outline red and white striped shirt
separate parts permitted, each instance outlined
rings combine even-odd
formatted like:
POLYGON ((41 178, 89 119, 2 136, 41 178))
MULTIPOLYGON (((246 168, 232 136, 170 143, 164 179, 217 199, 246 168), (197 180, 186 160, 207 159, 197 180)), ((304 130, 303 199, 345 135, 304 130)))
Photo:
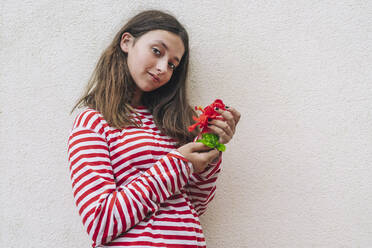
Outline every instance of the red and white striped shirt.
POLYGON ((76 117, 68 142, 68 156, 74 199, 85 228, 93 241, 92 247, 206 247, 205 239, 198 216, 204 213, 208 203, 214 198, 217 178, 220 171, 221 159, 215 164, 211 164, 200 174, 193 173, 193 165, 175 149, 176 141, 161 133, 155 125, 151 113, 144 107, 136 107, 137 115, 133 115, 134 120, 144 123, 141 127, 128 127, 124 129, 111 128, 98 111, 91 109, 87 109, 76 117))

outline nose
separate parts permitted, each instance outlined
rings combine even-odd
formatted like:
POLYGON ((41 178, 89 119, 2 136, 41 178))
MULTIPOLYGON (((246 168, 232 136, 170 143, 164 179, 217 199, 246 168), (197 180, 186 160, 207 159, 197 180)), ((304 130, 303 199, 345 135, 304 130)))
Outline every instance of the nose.
POLYGON ((160 61, 159 59, 156 65, 156 69, 159 74, 161 74, 167 71, 168 66, 168 62, 166 60, 162 59, 160 61))

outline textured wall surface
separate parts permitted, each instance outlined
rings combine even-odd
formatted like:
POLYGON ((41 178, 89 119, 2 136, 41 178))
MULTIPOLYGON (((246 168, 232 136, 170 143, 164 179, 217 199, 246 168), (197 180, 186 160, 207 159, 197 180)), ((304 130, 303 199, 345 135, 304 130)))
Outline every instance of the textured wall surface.
POLYGON ((176 15, 187 28, 191 37, 191 66, 189 87, 192 104, 205 105, 217 97, 241 111, 242 117, 234 140, 228 144, 216 197, 205 214, 201 219, 209 247, 328 247, 372 247, 372 241, 372 87, 371 83, 372 41, 372 1, 250 1, 242 0, 220 1, 37 1, 18 1, 2 0, 0 4, 0 172, 1 178, 0 247, 90 247, 91 242, 84 230, 74 205, 67 167, 67 139, 74 115, 69 115, 70 110, 85 86, 99 56, 126 19, 142 10, 153 8, 167 10, 176 15))

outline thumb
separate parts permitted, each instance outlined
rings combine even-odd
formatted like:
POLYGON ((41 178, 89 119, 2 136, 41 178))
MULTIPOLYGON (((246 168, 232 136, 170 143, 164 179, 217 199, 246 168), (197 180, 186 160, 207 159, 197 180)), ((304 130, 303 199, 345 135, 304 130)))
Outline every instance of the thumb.
POLYGON ((207 146, 200 142, 194 142, 192 148, 191 146, 191 151, 194 152, 206 152, 214 149, 207 146))

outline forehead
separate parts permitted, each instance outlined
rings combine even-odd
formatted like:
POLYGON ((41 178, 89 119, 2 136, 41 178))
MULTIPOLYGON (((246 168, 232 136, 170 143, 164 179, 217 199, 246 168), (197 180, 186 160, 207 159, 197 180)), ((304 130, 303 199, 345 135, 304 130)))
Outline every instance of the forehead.
POLYGON ((167 47, 169 51, 169 52, 180 58, 181 58, 184 52, 184 45, 182 39, 177 35, 171 32, 163 30, 152 30, 141 36, 142 41, 148 43, 159 43, 163 42, 167 47))

